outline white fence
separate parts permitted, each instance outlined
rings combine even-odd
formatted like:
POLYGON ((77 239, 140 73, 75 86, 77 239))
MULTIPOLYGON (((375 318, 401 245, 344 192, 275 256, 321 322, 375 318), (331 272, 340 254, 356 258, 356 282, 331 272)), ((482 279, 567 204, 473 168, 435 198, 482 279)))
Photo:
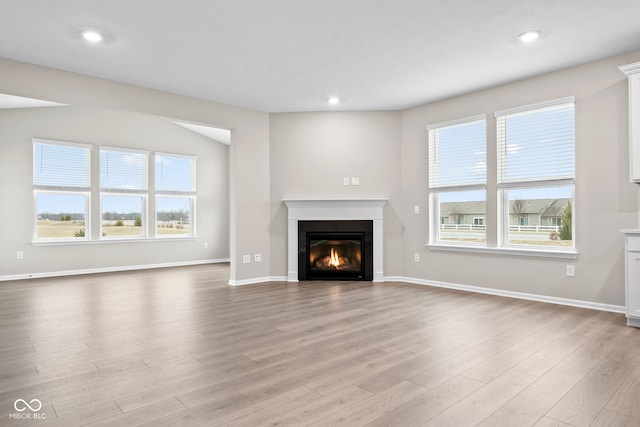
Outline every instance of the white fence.
MULTIPOLYGON (((548 233, 553 231, 558 232, 560 227, 558 226, 549 226, 509 225, 509 231, 522 232, 544 232, 548 233)), ((446 230, 485 231, 486 227, 485 225, 469 224, 440 224, 440 230, 446 230)))

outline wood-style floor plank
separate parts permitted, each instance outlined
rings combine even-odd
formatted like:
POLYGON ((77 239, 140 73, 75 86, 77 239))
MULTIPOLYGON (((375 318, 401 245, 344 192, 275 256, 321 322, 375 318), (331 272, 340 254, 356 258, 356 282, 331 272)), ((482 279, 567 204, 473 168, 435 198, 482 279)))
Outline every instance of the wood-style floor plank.
POLYGON ((229 288, 227 264, 198 266, 0 283, 0 426, 248 426, 420 426, 424 425, 541 426, 639 426, 640 418, 640 330, 625 326, 624 315, 410 284, 330 281, 264 284, 229 288), (41 400, 40 419, 14 419, 16 399, 41 400))

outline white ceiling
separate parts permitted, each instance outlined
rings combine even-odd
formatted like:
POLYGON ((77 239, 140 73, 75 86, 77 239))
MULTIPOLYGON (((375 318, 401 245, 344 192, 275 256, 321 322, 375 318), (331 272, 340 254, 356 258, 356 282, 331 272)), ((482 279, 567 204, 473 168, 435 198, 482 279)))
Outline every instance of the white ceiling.
POLYGON ((71 0, 0 0, 0 57, 12 59, 269 112, 298 111, 400 109, 633 50, 640 49, 640 0, 484 0, 71 0), (82 41, 79 32, 87 27, 102 30, 107 39, 100 45, 90 45, 82 41), (542 37, 532 45, 522 45, 516 35, 529 28, 541 29, 542 37), (335 94, 344 100, 337 106, 329 106, 325 100, 335 94))
POLYGON ((227 145, 231 145, 231 131, 226 129, 212 127, 198 124, 182 122, 178 121, 174 121, 174 123, 187 129, 204 136, 227 145))
POLYGON ((0 109, 26 108, 45 107, 59 106, 63 106, 64 104, 57 103, 43 100, 23 97, 9 95, 0 93, 0 109))

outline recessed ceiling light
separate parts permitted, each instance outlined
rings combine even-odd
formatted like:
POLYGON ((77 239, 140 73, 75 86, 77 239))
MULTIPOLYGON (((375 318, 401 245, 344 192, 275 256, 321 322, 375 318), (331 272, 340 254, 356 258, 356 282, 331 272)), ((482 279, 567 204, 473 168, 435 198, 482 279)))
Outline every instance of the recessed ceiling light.
POLYGON ((92 43, 99 43, 103 40, 103 36, 99 33, 97 31, 91 30, 86 30, 81 33, 84 40, 89 42, 92 43))
POLYGON ((539 37, 541 33, 539 30, 528 30, 518 35, 518 39, 523 42, 527 43, 532 42, 539 38, 539 37))
POLYGON ((340 99, 338 97, 334 96, 327 98, 327 102, 332 105, 335 105, 339 103, 340 101, 340 99))

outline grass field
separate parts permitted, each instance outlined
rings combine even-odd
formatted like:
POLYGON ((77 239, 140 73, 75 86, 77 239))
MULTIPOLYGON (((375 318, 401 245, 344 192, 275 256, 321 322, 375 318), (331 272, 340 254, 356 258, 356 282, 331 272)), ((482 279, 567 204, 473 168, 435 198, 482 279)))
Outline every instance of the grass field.
MULTIPOLYGON (((73 234, 86 227, 83 221, 46 221, 42 220, 38 221, 37 232, 38 238, 42 239, 59 238, 80 238, 73 234)), ((102 227, 103 237, 129 237, 142 236, 143 228, 139 226, 134 226, 132 221, 124 221, 124 225, 120 226, 116 226, 113 221, 104 221, 102 227)), ((190 230, 189 225, 182 225, 183 228, 167 227, 157 227, 156 232, 156 236, 175 235, 190 235, 190 230)))

